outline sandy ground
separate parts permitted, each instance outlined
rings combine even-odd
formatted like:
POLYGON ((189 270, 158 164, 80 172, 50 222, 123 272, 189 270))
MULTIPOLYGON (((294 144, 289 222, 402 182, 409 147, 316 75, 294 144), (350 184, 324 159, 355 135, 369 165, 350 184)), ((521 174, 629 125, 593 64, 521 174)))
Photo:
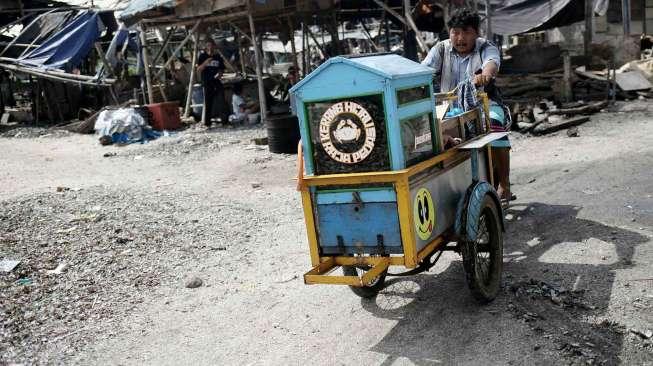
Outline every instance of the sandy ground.
MULTIPOLYGON (((36 328, 51 326, 48 316, 24 327, 23 344, 0 338, 0 362, 143 365, 272 365, 335 364, 416 365, 459 364, 472 365, 653 364, 653 339, 646 339, 646 332, 653 329, 653 103, 638 102, 613 113, 601 113, 579 128, 580 137, 569 138, 564 132, 544 137, 513 136, 512 181, 518 200, 507 213, 507 231, 504 236, 504 276, 502 294, 490 305, 477 305, 467 290, 459 256, 448 252, 428 274, 387 280, 387 287, 373 300, 360 300, 347 287, 303 285, 302 276, 310 267, 302 212, 298 194, 294 190, 295 156, 272 154, 250 143, 250 137, 264 135, 263 129, 223 130, 209 133, 193 130, 144 145, 102 147, 90 136, 0 138, 0 197, 3 211, 22 212, 18 208, 38 204, 65 210, 74 203, 91 205, 97 196, 113 229, 122 222, 136 222, 139 211, 152 223, 160 215, 166 227, 156 226, 151 238, 133 245, 139 260, 129 259, 115 271, 141 271, 151 279, 149 286, 137 286, 143 277, 101 275, 96 284, 106 290, 85 305, 87 318, 60 325, 57 337, 39 333, 36 328), (183 286, 189 276, 199 276, 205 284, 193 290, 183 286), (563 305, 552 300, 560 296, 567 300, 563 305), (125 197, 139 204, 124 204, 125 197)), ((38 262, 21 239, 1 243, 0 256, 22 256, 38 262)), ((75 284, 86 263, 72 257, 70 267, 55 281, 75 284)), ((51 229, 47 220, 25 220, 42 239, 51 229)), ((91 247, 104 246, 104 237, 89 241, 86 234, 79 234, 91 247)), ((0 229, 16 231, 16 221, 0 220, 0 229)), ((0 296, 1 308, 9 308, 13 298, 0 296)), ((100 256, 91 250, 88 258, 100 256)), ((6 295, 12 287, 0 288, 6 295)))

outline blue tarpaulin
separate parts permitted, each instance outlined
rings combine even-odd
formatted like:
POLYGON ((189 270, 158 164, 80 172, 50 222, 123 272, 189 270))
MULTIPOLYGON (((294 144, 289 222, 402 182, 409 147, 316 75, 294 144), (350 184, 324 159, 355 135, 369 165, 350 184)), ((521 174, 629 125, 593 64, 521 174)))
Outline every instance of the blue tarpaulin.
POLYGON ((89 53, 100 36, 104 27, 97 12, 90 11, 86 11, 81 13, 61 30, 46 40, 38 47, 17 60, 19 64, 44 69, 57 69, 69 72, 80 65, 82 61, 89 53))

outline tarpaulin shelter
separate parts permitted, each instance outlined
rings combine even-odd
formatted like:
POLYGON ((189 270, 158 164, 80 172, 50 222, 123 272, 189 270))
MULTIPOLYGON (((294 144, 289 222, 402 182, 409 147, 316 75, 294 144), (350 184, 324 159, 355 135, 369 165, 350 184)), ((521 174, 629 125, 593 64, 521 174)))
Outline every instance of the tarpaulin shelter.
POLYGON ((97 12, 89 11, 84 11, 64 26, 61 30, 50 37, 40 45, 23 56, 17 59, 18 64, 44 69, 57 69, 70 72, 80 64, 94 46, 94 44, 99 38, 103 30, 104 26, 97 12))

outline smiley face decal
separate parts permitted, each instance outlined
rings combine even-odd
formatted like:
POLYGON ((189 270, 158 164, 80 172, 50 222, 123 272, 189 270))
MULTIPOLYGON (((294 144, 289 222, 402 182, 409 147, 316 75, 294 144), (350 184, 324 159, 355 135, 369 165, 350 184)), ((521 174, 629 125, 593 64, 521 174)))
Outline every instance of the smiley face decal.
POLYGON ((420 188, 415 196, 414 205, 414 222, 418 237, 423 240, 429 239, 435 227, 436 212, 430 192, 424 188, 420 188))

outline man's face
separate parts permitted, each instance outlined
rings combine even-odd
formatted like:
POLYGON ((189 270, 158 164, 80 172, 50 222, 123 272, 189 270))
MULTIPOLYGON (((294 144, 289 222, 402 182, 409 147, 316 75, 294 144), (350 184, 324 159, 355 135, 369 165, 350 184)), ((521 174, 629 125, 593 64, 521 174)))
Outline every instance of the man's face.
POLYGON ((207 42, 205 48, 206 52, 209 54, 213 54, 215 50, 216 46, 215 43, 211 42, 207 42))
POLYGON ((478 32, 473 28, 468 26, 463 28, 459 27, 451 28, 450 31, 450 38, 453 46, 457 52, 464 55, 472 52, 475 46, 475 42, 478 37, 478 32))

